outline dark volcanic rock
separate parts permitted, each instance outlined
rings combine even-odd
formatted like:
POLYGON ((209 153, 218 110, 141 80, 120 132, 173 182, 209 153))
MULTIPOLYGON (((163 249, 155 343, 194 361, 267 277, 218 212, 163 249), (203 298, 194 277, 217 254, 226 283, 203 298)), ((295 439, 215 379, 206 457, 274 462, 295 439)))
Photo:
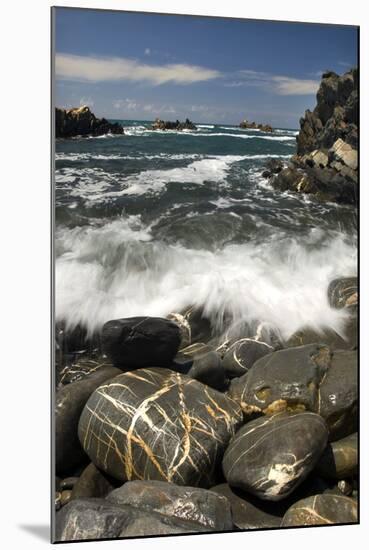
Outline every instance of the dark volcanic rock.
POLYGON ((96 498, 102 498, 109 494, 116 486, 106 474, 102 472, 91 462, 84 470, 78 480, 74 485, 71 497, 72 499, 93 497, 96 498))
POLYGON ((214 481, 224 449, 242 421, 242 414, 238 405, 226 396, 187 376, 163 368, 149 368, 124 373, 97 389, 86 404, 79 423, 79 438, 86 452, 94 464, 115 478, 121 480, 150 479, 168 481, 179 485, 210 486, 214 481))
POLYGON ((88 106, 80 106, 82 107, 69 109, 68 110, 56 108, 55 113, 55 134, 56 138, 68 138, 76 136, 88 136, 86 135, 98 136, 109 133, 114 134, 124 134, 124 128, 118 123, 110 123, 105 118, 99 119, 91 112, 88 106))
POLYGON ((167 516, 193 522, 218 531, 231 530, 233 526, 229 501, 224 496, 220 496, 209 490, 190 487, 182 487, 170 483, 158 481, 130 481, 108 495, 107 500, 116 504, 122 504, 160 513, 167 516))
POLYGON ((318 389, 322 378, 330 366, 331 354, 329 347, 325 345, 311 344, 304 346, 282 350, 267 355, 256 361, 249 371, 242 377, 232 380, 229 392, 229 396, 240 404, 244 414, 277 412, 283 408, 316 410, 318 399, 318 389))
POLYGON ((150 366, 161 366, 165 367, 169 366, 178 350, 180 342, 180 332, 178 326, 174 323, 166 319, 151 317, 133 317, 131 318, 119 319, 110 321, 104 324, 101 335, 103 350, 106 355, 110 358, 115 366, 128 370, 150 366))
POLYGON ((239 125, 240 128, 249 129, 257 129, 264 132, 272 132, 273 128, 268 124, 258 124, 254 122, 250 122, 247 120, 243 120, 239 125))
POLYGON ((343 496, 327 494, 316 495, 299 501, 291 506, 283 518, 281 526, 286 527, 309 525, 341 524, 346 523, 357 523, 358 519, 357 508, 357 502, 353 499, 343 496))
POLYGON ((280 500, 287 497, 307 476, 314 468, 327 443, 328 431, 324 420, 319 415, 308 412, 288 413, 277 414, 266 418, 262 417, 251 421, 241 428, 232 439, 225 453, 223 460, 223 471, 230 486, 236 487, 266 500, 280 500))
POLYGON ((117 505, 103 499, 86 498, 71 501, 56 514, 55 541, 76 541, 96 539, 112 539, 126 537, 134 537, 146 535, 174 534, 211 531, 211 528, 206 528, 199 524, 181 520, 135 508, 131 506, 117 505))
POLYGON ((342 480, 345 478, 350 478, 357 474, 358 458, 358 449, 357 432, 337 441, 328 444, 317 465, 317 472, 324 477, 342 480))
POLYGON ((279 159, 272 158, 267 161, 265 165, 267 170, 273 174, 276 174, 282 171, 284 165, 282 161, 279 159))
POLYGON ((269 502, 245 493, 235 488, 231 488, 228 484, 225 483, 212 487, 211 491, 226 497, 230 503, 233 523, 239 530, 248 529, 263 529, 279 527, 283 517, 289 505, 285 504, 285 501, 279 502, 269 502))
POLYGON ((223 366, 227 374, 230 378, 239 377, 248 372, 255 362, 262 357, 269 354, 274 351, 274 348, 268 344, 248 338, 244 338, 237 341, 230 346, 223 359, 223 366))
POLYGON ((180 349, 186 348, 190 345, 197 343, 206 343, 211 338, 212 330, 211 324, 208 318, 204 316, 201 310, 194 307, 191 307, 180 313, 172 313, 168 315, 168 319, 178 325, 181 335, 181 340, 180 349))
POLYGON ((357 277, 346 277, 333 280, 329 285, 328 290, 328 296, 330 305, 335 308, 340 308, 349 307, 357 305, 358 299, 358 286, 357 277))
POLYGON ((195 357, 191 368, 188 373, 189 376, 217 390, 221 391, 226 389, 227 383, 225 369, 219 356, 215 351, 211 351, 202 355, 195 357))
POLYGON ((356 351, 335 351, 332 358, 331 365, 320 387, 320 392, 319 405, 317 411, 326 421, 328 426, 331 441, 337 440, 357 431, 358 415, 358 387, 357 376, 358 372, 356 351))
POLYGON ((157 118, 152 126, 152 130, 175 130, 179 131, 186 130, 195 130, 197 129, 196 125, 187 118, 186 118, 185 122, 181 122, 177 119, 175 122, 169 121, 164 121, 158 118, 157 118))
POLYGON ((79 418, 88 399, 95 389, 107 380, 117 375, 120 371, 112 367, 104 367, 88 376, 83 380, 66 385, 56 392, 55 403, 55 457, 56 471, 58 475, 69 472, 84 461, 86 457, 80 444, 77 436, 79 418))

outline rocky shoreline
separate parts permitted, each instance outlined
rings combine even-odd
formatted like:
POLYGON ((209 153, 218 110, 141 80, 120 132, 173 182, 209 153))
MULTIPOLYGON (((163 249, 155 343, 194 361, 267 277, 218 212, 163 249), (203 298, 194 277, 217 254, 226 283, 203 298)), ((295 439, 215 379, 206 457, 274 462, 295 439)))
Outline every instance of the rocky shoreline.
POLYGON ((274 169, 269 166, 264 173, 265 177, 269 178, 273 187, 279 190, 310 194, 320 200, 356 205, 358 198, 358 70, 354 68, 341 76, 329 71, 324 73, 317 95, 317 105, 312 112, 307 110, 304 117, 300 119, 300 131, 297 137, 297 152, 287 165, 275 164, 274 169))
POLYGON ((156 118, 151 128, 154 130, 174 130, 178 131, 189 130, 195 130, 197 129, 196 125, 187 118, 184 122, 181 122, 177 119, 175 122, 171 121, 166 121, 159 119, 161 118, 156 118))
POLYGON ((118 123, 111 123, 105 118, 99 119, 93 114, 88 106, 84 105, 78 108, 66 109, 55 108, 55 138, 61 138, 82 137, 93 136, 97 137, 106 134, 110 134, 119 135, 124 134, 124 128, 118 123))
MULTIPOLYGON (((82 328, 69 332, 60 324, 57 329, 60 355, 57 361, 58 381, 55 406, 56 436, 56 465, 55 496, 57 541, 97 539, 204 532, 218 532, 260 528, 357 522, 358 475, 357 434, 357 337, 355 328, 342 343, 332 332, 323 336, 302 331, 302 345, 283 341, 278 334, 263 332, 263 325, 239 327, 217 337, 209 321, 198 308, 191 307, 164 318, 142 317, 111 320, 88 342, 82 328)), ((341 278, 331 282, 326 292, 332 307, 345 309, 352 326, 356 326, 357 308, 357 282, 355 278, 341 278)))

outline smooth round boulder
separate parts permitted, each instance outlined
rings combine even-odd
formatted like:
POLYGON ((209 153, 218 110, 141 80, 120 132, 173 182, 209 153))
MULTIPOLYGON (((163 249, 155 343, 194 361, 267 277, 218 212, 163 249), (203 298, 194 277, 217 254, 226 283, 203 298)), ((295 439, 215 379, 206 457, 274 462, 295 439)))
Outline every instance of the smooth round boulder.
POLYGON ((197 343, 205 343, 211 338, 212 330, 211 324, 209 319, 205 317, 201 309, 196 308, 195 306, 191 306, 180 313, 175 312, 168 315, 167 318, 177 324, 180 330, 181 338, 181 342, 180 349, 187 347, 192 344, 197 343))
POLYGON ((249 370, 257 360, 274 351, 274 348, 269 344, 249 338, 242 338, 231 345, 223 358, 223 366, 228 377, 231 378, 239 377, 247 373, 249 370))
POLYGON ((281 523, 281 527, 339 524, 356 523, 358 522, 357 502, 354 499, 344 496, 326 493, 309 497, 301 500, 293 504, 286 513, 281 523))
POLYGON ((97 359, 93 359, 90 357, 82 356, 74 361, 69 365, 65 366, 60 373, 60 379, 59 383, 63 385, 82 380, 96 371, 101 368, 108 367, 112 367, 112 364, 105 358, 101 357, 97 359))
POLYGON ((299 413, 281 413, 266 417, 260 417, 249 422, 238 431, 231 441, 224 455, 223 462, 223 471, 229 485, 253 494, 262 499, 277 501, 285 498, 292 493, 314 468, 327 443, 328 437, 328 431, 324 420, 319 415, 309 412, 299 413))
POLYGON ((313 411, 317 408, 318 398, 318 388, 323 377, 329 368, 331 359, 331 352, 329 346, 317 344, 303 346, 276 351, 257 360, 247 373, 239 378, 232 380, 229 391, 229 396, 240 404, 246 416, 255 413, 271 414, 283 409, 294 410, 308 410, 313 411))
POLYGON ((187 375, 211 387, 220 391, 225 390, 227 385, 227 381, 224 368, 221 360, 218 354, 214 351, 209 352, 195 357, 192 365, 187 375))
POLYGON ((320 386, 319 395, 319 400, 317 411, 326 421, 329 429, 329 434, 330 441, 335 441, 357 431, 358 425, 358 378, 357 351, 335 351, 332 357, 331 365, 320 386))
POLYGON ((236 403, 221 393, 187 376, 163 368, 149 368, 123 373, 97 389, 91 396, 84 409, 79 422, 79 437, 84 450, 96 466, 120 481, 140 479, 169 481, 176 484, 207 487, 214 483, 223 453, 230 439, 242 422, 242 411, 236 403))
POLYGON ((102 367, 84 378, 83 380, 71 383, 63 387, 55 393, 55 465, 57 475, 62 476, 71 472, 82 463, 87 458, 78 440, 78 422, 83 409, 88 399, 95 389, 107 380, 116 376, 120 371, 113 367, 102 367))
POLYGON ((358 460, 358 449, 357 432, 342 439, 328 444, 317 465, 317 472, 322 476, 331 479, 343 480, 345 478, 350 478, 357 474, 358 460))
POLYGON ((352 306, 357 305, 358 301, 358 284, 357 277, 347 277, 343 278, 339 278, 334 280, 329 284, 328 291, 328 297, 331 307, 338 308, 338 309, 352 306))
POLYGON ((169 366, 177 352, 180 344, 180 332, 178 326, 167 319, 151 317, 133 317, 108 321, 102 328, 101 338, 103 351, 116 367, 126 370, 150 366, 161 366, 165 367, 169 366))
POLYGON ((126 483, 121 487, 113 491, 107 496, 107 500, 116 504, 122 504, 160 513, 167 516, 193 522, 217 531, 232 530, 233 526, 230 504, 227 498, 208 490, 199 488, 178 486, 171 483, 159 481, 132 481, 126 483))
POLYGON ((71 499, 86 498, 103 498, 116 488, 116 485, 114 484, 112 479, 102 472, 91 462, 84 470, 73 487, 71 499))

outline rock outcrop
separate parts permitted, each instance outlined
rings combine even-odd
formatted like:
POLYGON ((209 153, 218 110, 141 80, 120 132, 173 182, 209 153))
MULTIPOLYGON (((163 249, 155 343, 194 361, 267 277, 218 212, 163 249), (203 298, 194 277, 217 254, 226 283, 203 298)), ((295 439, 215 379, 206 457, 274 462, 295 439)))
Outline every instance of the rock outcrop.
POLYGON ((55 138, 68 138, 78 136, 98 136, 110 133, 111 134, 124 134, 124 128, 118 123, 112 123, 104 118, 99 119, 93 114, 88 106, 85 105, 78 108, 66 109, 55 108, 55 138))
POLYGON ((358 163, 358 70, 355 68, 341 76, 333 72, 325 72, 322 76, 322 80, 317 95, 317 105, 313 111, 307 110, 304 117, 300 119, 300 131, 297 137, 297 154, 291 159, 291 163, 277 174, 273 175, 270 170, 265 172, 263 176, 271 178, 271 182, 274 187, 283 191, 287 190, 312 194, 320 199, 349 204, 357 204, 358 163))
POLYGON ((175 122, 171 121, 166 121, 159 119, 161 118, 156 118, 152 127, 153 130, 175 130, 179 131, 186 130, 195 130, 197 129, 196 125, 187 118, 186 118, 185 122, 181 122, 177 119, 175 122))
POLYGON ((240 128, 248 129, 252 129, 259 130, 265 132, 272 132, 273 128, 268 124, 258 124, 255 122, 249 122, 249 121, 245 119, 239 125, 240 128))

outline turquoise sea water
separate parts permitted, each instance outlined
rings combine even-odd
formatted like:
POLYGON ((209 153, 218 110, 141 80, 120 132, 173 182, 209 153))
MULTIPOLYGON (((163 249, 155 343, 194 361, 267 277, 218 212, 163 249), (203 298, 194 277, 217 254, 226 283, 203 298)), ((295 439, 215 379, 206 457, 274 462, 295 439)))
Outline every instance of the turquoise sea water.
POLYGON ((307 196, 276 192, 261 175, 268 158, 288 159, 295 152, 297 130, 277 129, 270 133, 240 129, 234 126, 202 124, 194 131, 151 131, 151 122, 123 121, 125 136, 57 140, 55 166, 56 208, 56 315, 71 325, 83 323, 93 330, 109 319, 137 315, 163 315, 196 304, 220 327, 224 314, 231 320, 257 320, 278 328, 285 337, 306 324, 316 328, 331 326, 340 331, 344 314, 329 308, 326 292, 329 281, 336 276, 354 275, 356 271, 356 214, 352 207, 320 203, 307 196))

